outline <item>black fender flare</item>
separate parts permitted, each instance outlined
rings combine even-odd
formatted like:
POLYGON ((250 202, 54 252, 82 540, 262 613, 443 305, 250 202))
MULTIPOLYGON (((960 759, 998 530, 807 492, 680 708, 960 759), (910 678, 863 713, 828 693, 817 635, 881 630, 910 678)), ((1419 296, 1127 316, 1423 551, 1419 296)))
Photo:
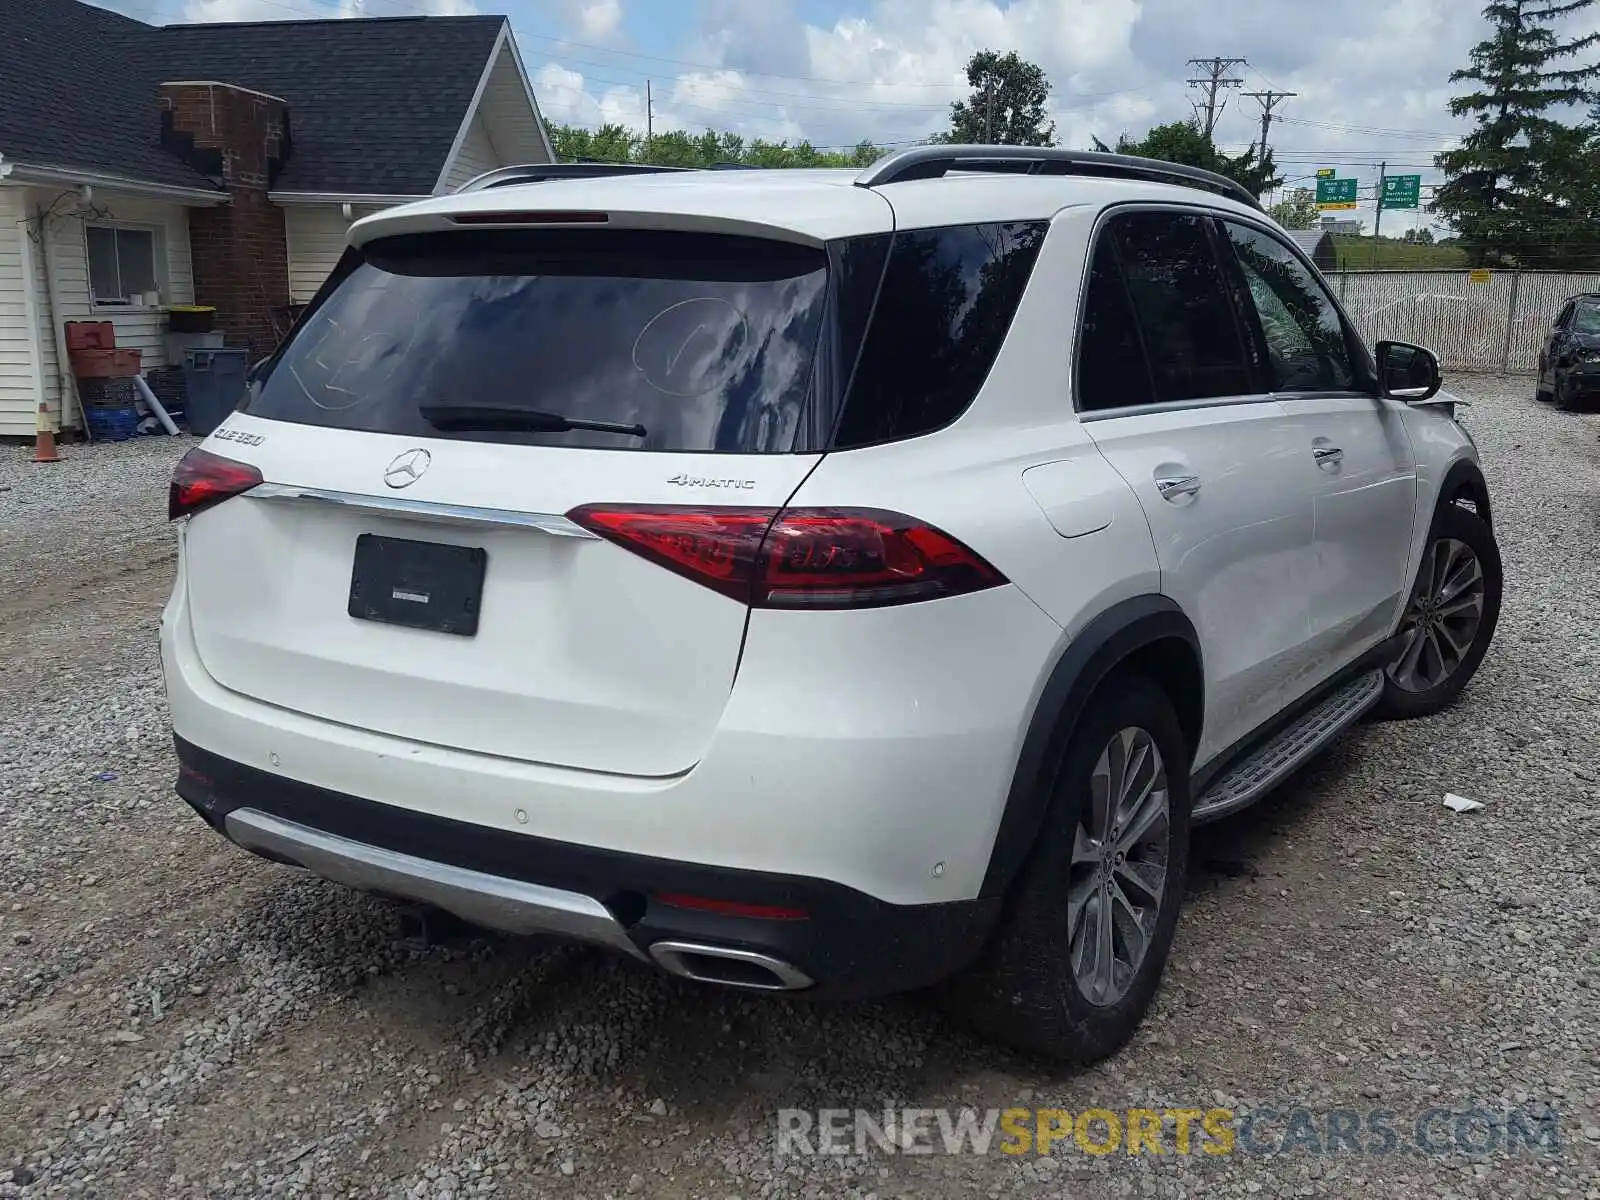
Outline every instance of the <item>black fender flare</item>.
POLYGON ((1437 492, 1434 511, 1445 504, 1452 502, 1464 490, 1473 500, 1479 518, 1492 529, 1490 494, 1482 471, 1475 461, 1466 458, 1458 460, 1448 468, 1437 492))
MULTIPOLYGON (((1140 650, 1177 638, 1191 649, 1197 668, 1203 663, 1198 635, 1182 609, 1168 597, 1152 594, 1121 601, 1095 617, 1067 644, 1045 682, 1024 738, 980 893, 983 898, 1004 895, 1030 853, 1052 800, 1051 782, 1059 769, 1075 726, 1095 689, 1115 668, 1140 650)), ((1198 742, 1198 720, 1193 734, 1198 742)))

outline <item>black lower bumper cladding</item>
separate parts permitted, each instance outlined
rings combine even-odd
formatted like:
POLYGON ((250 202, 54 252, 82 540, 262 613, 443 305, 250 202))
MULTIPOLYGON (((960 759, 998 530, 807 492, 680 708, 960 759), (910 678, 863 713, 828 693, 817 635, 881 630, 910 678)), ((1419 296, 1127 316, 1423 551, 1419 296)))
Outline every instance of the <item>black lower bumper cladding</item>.
POLYGON ((998 899, 986 899, 929 905, 893 905, 835 883, 808 878, 697 865, 554 841, 444 818, 323 789, 233 762, 175 737, 179 764, 177 793, 220 833, 230 812, 246 808, 338 837, 441 864, 586 895, 606 905, 642 953, 656 941, 692 941, 760 952, 796 966, 816 983, 803 994, 834 998, 866 997, 918 989, 952 974, 976 957, 998 913, 998 899), (663 894, 786 911, 786 919, 755 917, 662 902, 663 894))

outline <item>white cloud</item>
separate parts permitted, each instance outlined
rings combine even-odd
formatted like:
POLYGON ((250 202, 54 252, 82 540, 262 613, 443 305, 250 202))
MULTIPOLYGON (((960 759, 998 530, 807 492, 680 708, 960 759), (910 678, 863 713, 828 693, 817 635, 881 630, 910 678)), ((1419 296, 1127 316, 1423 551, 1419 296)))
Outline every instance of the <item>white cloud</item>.
MULTIPOLYGON (((821 146, 848 146, 865 137, 883 145, 913 141, 948 127, 949 102, 965 96, 964 64, 977 49, 1013 50, 1042 67, 1054 85, 1050 106, 1060 144, 1081 147, 1191 115, 1188 58, 1219 54, 1247 57, 1243 86, 1231 90, 1217 136, 1224 148, 1241 149, 1259 137, 1259 107, 1242 93, 1270 89, 1298 93, 1280 105, 1270 137, 1284 175, 1297 182, 1328 165, 1375 185, 1378 163, 1433 179, 1432 160, 1465 126, 1448 115, 1449 74, 1487 32, 1476 7, 1459 0, 1346 0, 1335 15, 1323 0, 851 0, 833 25, 816 25, 799 18, 794 0, 703 0, 698 33, 683 45, 638 48, 703 65, 677 69, 621 54, 583 75, 568 70, 564 92, 539 95, 551 119, 594 124, 598 114, 643 128, 645 76, 654 79, 655 128, 726 129, 752 137, 807 139, 821 146)), ((1386 214, 1385 225, 1413 223, 1409 215, 1386 214)), ((573 52, 590 60, 600 51, 573 52)))
POLYGON ((565 0, 564 9, 568 25, 581 39, 592 42, 602 42, 612 37, 620 27, 623 14, 621 0, 565 0))

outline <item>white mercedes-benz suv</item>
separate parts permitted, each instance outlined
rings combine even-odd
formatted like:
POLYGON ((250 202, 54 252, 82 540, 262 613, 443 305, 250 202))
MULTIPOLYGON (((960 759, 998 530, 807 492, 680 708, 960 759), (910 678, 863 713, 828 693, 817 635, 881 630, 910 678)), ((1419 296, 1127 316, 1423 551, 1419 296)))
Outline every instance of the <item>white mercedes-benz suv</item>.
POLYGON ((1485 481, 1431 352, 1395 342, 1366 348, 1315 269, 1245 191, 1217 175, 1148 160, 1042 149, 932 146, 891 154, 864 172, 521 167, 354 223, 344 259, 232 416, 177 467, 169 499, 182 553, 161 639, 184 800, 238 846, 348 885, 448 911, 476 925, 597 942, 678 975, 722 985, 845 997, 934 987, 978 1031, 1072 1063, 1104 1057, 1128 1039, 1156 990, 1179 916, 1190 826, 1248 806, 1363 714, 1421 716, 1451 703, 1480 665, 1499 614, 1501 575, 1485 481))

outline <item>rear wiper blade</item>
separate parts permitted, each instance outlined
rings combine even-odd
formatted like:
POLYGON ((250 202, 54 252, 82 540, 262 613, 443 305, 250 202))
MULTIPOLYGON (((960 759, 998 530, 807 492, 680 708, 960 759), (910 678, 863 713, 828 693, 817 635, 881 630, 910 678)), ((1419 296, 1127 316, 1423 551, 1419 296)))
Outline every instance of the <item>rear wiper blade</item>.
POLYGON ((418 409, 423 418, 439 430, 454 431, 562 432, 580 430, 620 434, 644 438, 648 431, 640 424, 573 418, 552 412, 508 406, 476 405, 423 405, 418 409))

